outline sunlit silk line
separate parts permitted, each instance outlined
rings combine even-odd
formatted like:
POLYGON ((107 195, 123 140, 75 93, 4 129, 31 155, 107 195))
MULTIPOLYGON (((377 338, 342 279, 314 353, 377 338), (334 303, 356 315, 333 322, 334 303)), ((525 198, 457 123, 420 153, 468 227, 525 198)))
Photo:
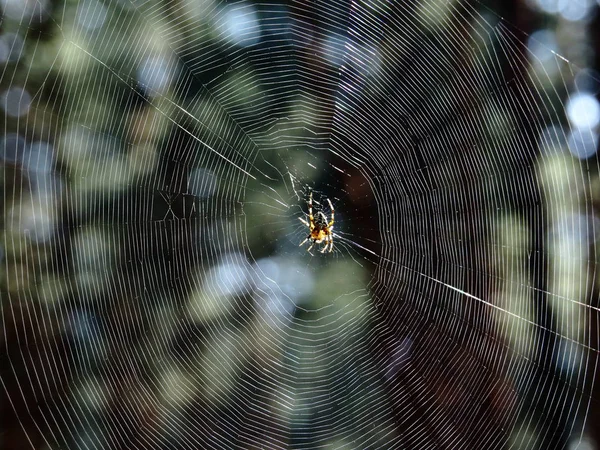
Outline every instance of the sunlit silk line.
POLYGON ((393 261, 386 258, 367 248, 361 245, 356 242, 342 236, 336 233, 332 234, 337 238, 343 241, 350 243, 350 244, 368 252, 373 255, 377 257, 387 261, 393 263, 393 261))
MULTIPOLYGON (((181 130, 198 142, 242 172, 252 179, 256 180, 256 177, 251 174, 240 166, 235 163, 189 131, 187 130, 174 120, 158 108, 155 105, 154 107, 159 113, 170 121, 181 130)), ((123 78, 106 64, 83 48, 71 40, 70 43, 85 53, 103 66, 122 82, 131 87, 137 94, 142 95, 123 78)), ((194 120, 198 122, 197 118, 186 110, 167 98, 162 97, 172 105, 176 107, 194 120)))
POLYGON ((458 288, 439 280, 407 267, 403 266, 405 268, 423 277, 442 285, 468 297, 476 300, 482 303, 516 318, 536 327, 536 328, 540 328, 559 337, 591 351, 597 352, 600 350, 586 344, 562 335, 557 332, 535 322, 520 316, 499 306, 471 294, 458 288))
MULTIPOLYGON (((476 300, 484 304, 492 307, 536 327, 560 337, 586 349, 596 352, 600 351, 600 350, 568 337, 562 335, 555 331, 541 325, 535 322, 520 316, 499 306, 480 298, 454 286, 450 285, 416 270, 412 269, 405 265, 401 265, 402 267, 423 277, 442 285, 468 297, 476 300)), ((355 242, 334 233, 334 237, 347 242, 364 250, 390 263, 397 264, 396 262, 384 257, 369 249, 355 242)), ((595 310, 591 305, 580 304, 583 306, 587 306, 595 310)))

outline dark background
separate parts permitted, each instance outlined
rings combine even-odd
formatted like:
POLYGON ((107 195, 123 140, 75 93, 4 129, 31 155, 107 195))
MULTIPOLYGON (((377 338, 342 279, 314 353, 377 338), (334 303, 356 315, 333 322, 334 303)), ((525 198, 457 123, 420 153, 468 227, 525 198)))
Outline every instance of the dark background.
POLYGON ((404 1, 400 2, 50 1, 5 2, 1 24, 3 155, 0 404, 0 448, 578 448, 597 447, 598 288, 595 283, 599 180, 596 160, 598 76, 597 5, 579 1, 582 13, 551 2, 404 1), (311 190, 318 210, 329 216, 326 198, 336 207, 335 251, 327 255, 297 247, 308 232, 301 222, 311 190), (579 93, 588 103, 570 110, 579 93))

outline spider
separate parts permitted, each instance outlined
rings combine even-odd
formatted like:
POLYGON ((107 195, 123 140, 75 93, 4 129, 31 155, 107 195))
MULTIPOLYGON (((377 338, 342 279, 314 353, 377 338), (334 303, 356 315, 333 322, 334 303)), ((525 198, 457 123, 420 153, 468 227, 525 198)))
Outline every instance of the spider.
POLYGON ((324 213, 318 210, 316 221, 313 216, 312 205, 312 190, 308 200, 309 222, 302 218, 298 219, 309 228, 309 234, 304 241, 301 242, 299 246, 301 246, 311 239, 312 243, 307 250, 309 253, 314 244, 321 244, 323 241, 325 244, 320 253, 325 253, 329 245, 329 252, 332 252, 333 248, 333 238, 334 210, 331 200, 327 199, 331 212, 331 219, 328 223, 324 213))

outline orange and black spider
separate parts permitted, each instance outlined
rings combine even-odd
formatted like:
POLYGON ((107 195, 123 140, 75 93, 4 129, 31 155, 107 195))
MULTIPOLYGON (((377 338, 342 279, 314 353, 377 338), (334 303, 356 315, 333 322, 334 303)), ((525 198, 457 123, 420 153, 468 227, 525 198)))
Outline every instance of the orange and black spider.
POLYGON ((331 218, 328 223, 325 214, 321 211, 317 211, 317 219, 313 218, 312 201, 312 191, 310 192, 308 204, 308 216, 309 220, 308 222, 302 218, 298 219, 309 228, 309 234, 305 240, 301 242, 299 246, 301 246, 311 239, 312 243, 307 250, 309 253, 314 244, 326 243, 320 253, 325 253, 329 245, 329 252, 333 251, 333 237, 334 209, 331 201, 327 198, 331 212, 331 218))

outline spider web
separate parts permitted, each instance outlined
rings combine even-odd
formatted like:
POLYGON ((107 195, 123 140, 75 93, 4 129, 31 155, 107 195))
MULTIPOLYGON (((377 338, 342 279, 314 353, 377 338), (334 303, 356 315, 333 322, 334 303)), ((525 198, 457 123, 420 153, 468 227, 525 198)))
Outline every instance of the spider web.
POLYGON ((562 95, 578 68, 555 53, 541 71, 525 44, 530 37, 480 4, 458 1, 293 1, 279 2, 74 0, 66 3, 4 1, 3 31, 9 54, 1 78, 18 112, 5 115, 4 157, 1 406, 5 418, 0 446, 43 448, 556 448, 579 444, 598 396, 594 390, 598 352, 594 195, 595 160, 578 160, 569 153, 562 95), (307 199, 312 191, 316 210, 329 217, 328 198, 335 207, 334 245, 331 254, 299 247, 306 236, 307 199))

